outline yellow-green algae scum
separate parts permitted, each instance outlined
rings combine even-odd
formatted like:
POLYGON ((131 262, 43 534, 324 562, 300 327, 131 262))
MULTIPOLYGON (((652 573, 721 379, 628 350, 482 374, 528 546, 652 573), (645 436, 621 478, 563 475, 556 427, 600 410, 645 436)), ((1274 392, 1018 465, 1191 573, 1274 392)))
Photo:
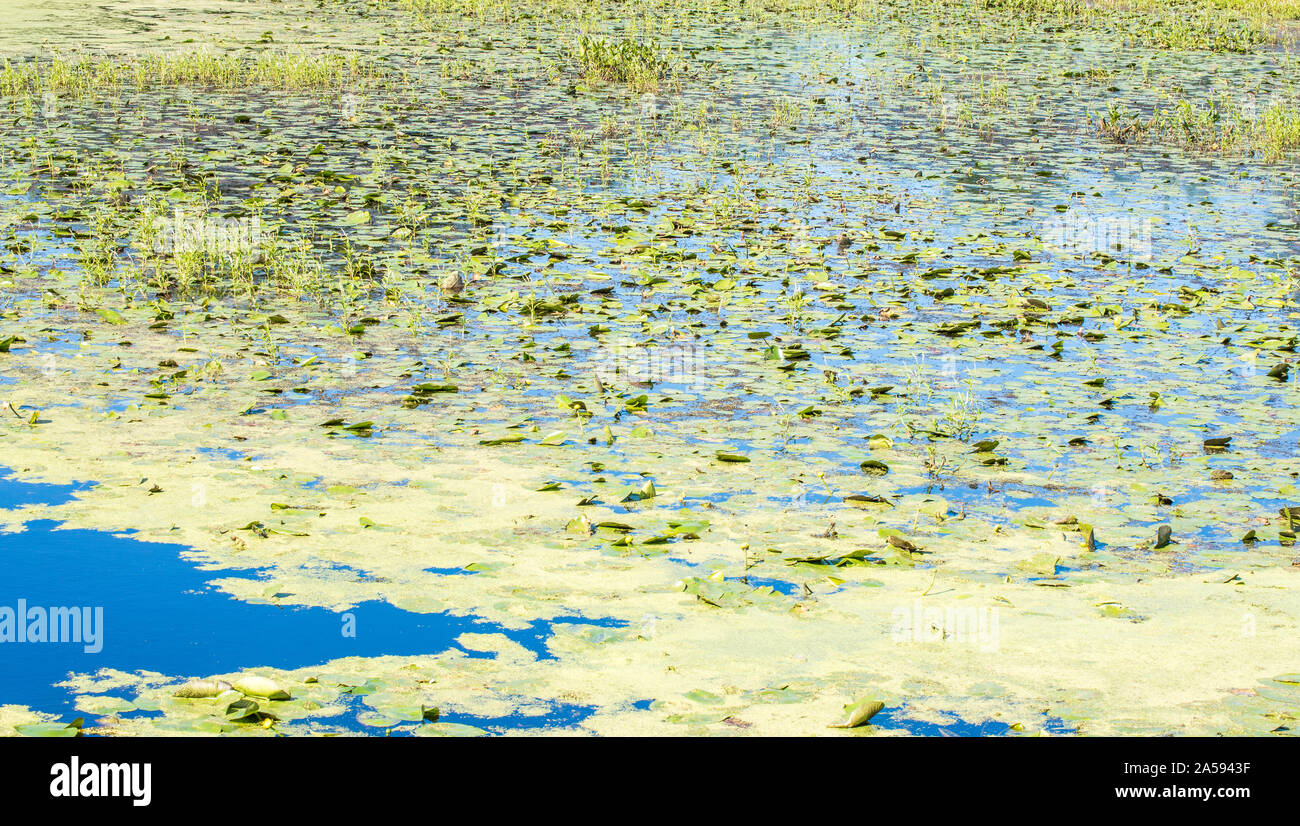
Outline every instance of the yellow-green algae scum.
MULTIPOLYGON (((558 623, 546 661, 498 634, 462 636, 463 654, 348 659, 266 674, 291 693, 261 725, 226 720, 223 700, 173 698, 186 674, 99 672, 67 682, 98 733, 338 733, 341 693, 372 679, 368 724, 440 735, 464 728, 419 722, 425 705, 485 717, 533 714, 555 702, 596 707, 571 733, 887 735, 889 725, 841 729, 846 705, 868 697, 919 721, 999 721, 1031 735, 1056 718, 1083 733, 1286 733, 1298 712, 1294 527, 1277 513, 1297 492, 1294 390, 1295 259, 1271 253, 1294 233, 1294 163, 1285 134, 1250 110, 1229 113, 1243 127, 1208 160, 1168 138, 1135 161, 1121 146, 1101 149, 1088 107, 1118 97, 1147 112, 1198 91, 1195 106, 1224 106, 1243 81, 1283 123, 1300 72, 1273 24, 1295 11, 1279 3, 1264 22, 1220 8, 1171 39, 1169 19, 1065 4, 800 3, 517 4, 413 2, 191 4, 179 19, 151 3, 48 4, 93 31, 78 55, 58 19, 18 2, 7 37, 3 307, 3 462, 27 482, 97 481, 70 503, 0 514, 6 532, 40 517, 171 544, 239 599, 342 610, 376 598, 411 612, 453 611, 510 627, 575 614, 626 621, 616 629, 558 623), (1177 194, 1180 175, 1257 194, 1202 205, 1201 234, 1161 246, 1150 264, 1114 250, 1070 259, 1044 242, 1033 180, 1051 181, 1060 204, 1155 205, 1177 194), (148 232, 176 212, 257 222, 259 249, 167 255, 148 232), (645 346, 689 356, 694 382, 641 387, 605 370, 645 346), (926 609, 998 619, 994 641, 941 634, 946 620, 926 609), (1093 192, 1096 175, 1134 163, 1126 193, 1093 192), (612 45, 611 59, 579 57, 584 34, 612 45), (355 580, 318 576, 330 564, 362 572, 355 580), (20 59, 50 46, 64 51, 53 63, 20 59), (265 579, 222 574, 256 567, 265 579), (459 272, 464 292, 440 286, 459 272)), ((40 710, 0 705, 0 729, 51 718, 40 710)))

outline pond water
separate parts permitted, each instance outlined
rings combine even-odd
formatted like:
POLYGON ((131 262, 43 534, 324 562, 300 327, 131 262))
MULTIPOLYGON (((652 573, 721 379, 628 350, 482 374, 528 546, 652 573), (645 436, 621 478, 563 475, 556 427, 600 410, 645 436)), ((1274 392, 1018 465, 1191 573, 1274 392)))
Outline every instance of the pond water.
MULTIPOLYGON (((288 31, 235 51, 245 69, 168 53, 156 64, 116 55, 142 77, 169 66, 176 74, 97 88, 39 74, 0 102, 23 127, 0 136, 9 175, 0 204, 3 277, 0 436, 15 468, 66 461, 94 478, 160 480, 123 535, 85 529, 115 522, 116 488, 0 484, 0 507, 78 505, 0 537, 7 600, 104 607, 105 648, 93 656, 54 645, 7 648, 0 700, 67 714, 74 699, 54 682, 102 666, 182 676, 455 650, 462 633, 501 634, 556 671, 500 665, 493 690, 539 701, 527 715, 481 713, 465 723, 490 729, 700 720, 692 695, 742 704, 772 686, 809 681, 800 701, 829 707, 876 684, 944 674, 949 724, 916 723, 902 701, 880 719, 918 734, 1010 734, 969 691, 992 670, 1025 724, 1051 734, 1075 730, 1060 720, 1145 721, 1165 731, 1163 697, 1185 686, 1179 665, 1200 651, 1247 646, 1265 678, 1288 670, 1275 640, 1235 633, 1241 615, 1290 616, 1300 449, 1300 181, 1295 152, 1300 63, 1292 43, 1168 25, 1162 9, 1076 9, 1072 3, 778 2, 789 14, 696 1, 562 10, 542 2, 414 13, 419 4, 285 6, 358 60, 275 74, 288 31), (1006 649, 994 655, 893 642, 881 628, 893 608, 942 595, 1007 613, 1006 649), (578 30, 618 44, 656 42, 663 64, 641 84, 579 56, 578 30), (177 227, 256 225, 258 239, 190 257, 157 247, 154 229, 183 214, 177 227), (300 592, 249 602, 212 585, 215 570, 300 592), (1127 652, 1150 641, 1158 628, 1165 672, 1149 681, 1127 652), (196 515, 175 492, 209 485, 227 509, 196 515), (358 586, 352 638, 336 605, 341 582, 358 586), (394 607, 445 594, 458 610, 423 614, 394 607), (188 529, 194 548, 139 540, 188 529), (644 617, 663 617, 661 638, 636 631, 644 617)), ((1212 704, 1249 675, 1204 663, 1200 702, 1212 704)), ((1180 709, 1187 726, 1219 717, 1180 709)))
MULTIPOLYGON (((211 587, 208 575, 182 556, 183 548, 95 531, 66 529, 51 520, 26 521, 21 532, 0 534, 0 562, 5 570, 2 605, 17 611, 20 599, 30 609, 85 608, 82 642, 14 642, 0 648, 0 698, 71 717, 75 696, 57 684, 73 673, 89 674, 104 668, 188 675, 235 672, 258 666, 294 669, 344 657, 438 653, 454 648, 457 636, 467 633, 500 633, 542 659, 553 657, 545 645, 555 623, 619 627, 620 621, 567 616, 533 623, 526 629, 511 629, 465 616, 411 613, 382 602, 366 602, 342 612, 301 606, 247 603, 211 587)), ((92 484, 52 485, 26 483, 0 477, 0 509, 13 510, 32 504, 56 505, 92 484)), ((488 719, 450 713, 443 720, 491 729, 521 725, 533 727, 576 724, 585 715, 582 708, 561 706, 550 714, 488 719)), ((470 658, 492 655, 459 648, 470 658)))

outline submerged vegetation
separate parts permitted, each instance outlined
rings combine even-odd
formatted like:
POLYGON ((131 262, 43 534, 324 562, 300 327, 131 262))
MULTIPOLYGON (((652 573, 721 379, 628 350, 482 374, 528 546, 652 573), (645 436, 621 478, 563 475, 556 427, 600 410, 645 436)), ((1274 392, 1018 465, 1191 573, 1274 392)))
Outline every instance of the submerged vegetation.
POLYGON ((406 623, 455 629, 447 638, 406 634, 380 655, 330 640, 323 661, 272 661, 249 627, 248 672, 141 658, 60 660, 61 684, 0 683, 0 733, 66 735, 78 715, 87 733, 474 733, 541 728, 617 733, 1282 733, 1294 729, 1297 487, 1296 318, 1300 318, 1300 57, 1291 38, 1295 3, 997 0, 637 0, 619 3, 560 0, 288 0, 248 35, 174 47, 163 20, 77 55, 7 47, 0 82, 0 364, 0 484, 87 482, 63 499, 8 497, 0 532, 41 531, 40 519, 173 549, 211 584, 197 599, 232 599, 290 623, 382 607, 406 623))

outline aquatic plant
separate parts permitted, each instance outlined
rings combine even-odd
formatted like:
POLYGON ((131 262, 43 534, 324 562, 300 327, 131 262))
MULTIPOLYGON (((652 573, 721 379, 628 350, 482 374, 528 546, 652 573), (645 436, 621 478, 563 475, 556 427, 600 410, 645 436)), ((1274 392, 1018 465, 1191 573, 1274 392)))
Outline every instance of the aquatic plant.
POLYGON ((624 39, 617 41, 585 35, 579 38, 571 53, 585 77, 590 80, 619 84, 638 92, 652 91, 659 88, 660 83, 671 76, 675 65, 657 44, 624 39))

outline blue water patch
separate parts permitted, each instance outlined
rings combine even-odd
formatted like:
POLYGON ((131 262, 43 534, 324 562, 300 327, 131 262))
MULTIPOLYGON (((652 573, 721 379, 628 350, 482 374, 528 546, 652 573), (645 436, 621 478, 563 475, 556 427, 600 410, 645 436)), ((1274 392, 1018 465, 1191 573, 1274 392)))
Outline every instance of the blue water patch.
MULTIPOLYGON (((515 714, 500 716, 481 716, 442 709, 436 722, 470 726, 481 729, 489 734, 502 734, 523 730, 564 729, 578 726, 597 710, 596 706, 562 703, 549 703, 543 713, 515 714)), ((366 704, 364 696, 343 694, 335 701, 345 707, 345 712, 340 715, 311 719, 310 724, 336 730, 340 728, 346 731, 367 734, 382 734, 390 736, 411 736, 420 728, 420 723, 400 723, 390 726, 370 725, 361 721, 361 715, 375 711, 366 704)))
POLYGON ((465 569, 466 568, 450 568, 430 567, 421 570, 427 573, 432 573, 444 576, 471 575, 479 572, 465 569))
POLYGON ((745 489, 733 491, 721 491, 700 495, 682 495, 680 507, 684 509, 694 509, 721 506, 734 497, 752 495, 752 490, 745 489))
POLYGON ((1020 497, 1018 496, 1006 497, 1007 504, 1016 509, 1028 507, 1053 508, 1056 507, 1056 503, 1043 497, 1029 496, 1020 497))
POLYGON ((870 720, 872 726, 895 729, 903 729, 914 736, 972 737, 991 736, 1003 736, 1012 732, 1010 725, 1004 722, 992 720, 976 723, 957 718, 950 722, 938 723, 918 720, 907 717, 907 707, 884 709, 870 720))
POLYGON ((240 461, 248 455, 242 451, 227 447, 200 447, 195 451, 200 455, 208 458, 221 459, 232 461, 240 461))
MULTIPOLYGON (((12 478, 0 478, 0 509, 13 509, 26 505, 40 505, 53 506, 71 500, 76 492, 87 490, 95 485, 91 482, 76 482, 66 485, 31 483, 22 482, 12 478)), ((8 476, 8 471, 0 467, 0 474, 8 476)))
POLYGON ((1078 734, 1078 730, 1061 718, 1049 717, 1045 717, 1042 724, 1042 731, 1047 734, 1054 735, 1074 735, 1078 734))
POLYGON ((727 578, 732 581, 737 581, 755 588, 768 587, 787 596, 798 598, 804 595, 804 587, 799 583, 770 578, 750 576, 727 578))
POLYGON ((951 505, 963 503, 972 508, 1002 506, 1014 512, 1029 507, 1055 508, 1057 503, 1042 496, 1038 489, 1013 483, 1000 483, 995 492, 989 492, 985 486, 954 481, 947 484, 933 483, 900 487, 892 495, 898 498, 910 495, 925 495, 942 496, 951 505))
MULTIPOLYGON (((917 720, 909 717, 906 705, 901 707, 884 709, 871 719, 870 725, 884 728, 902 729, 914 736, 971 737, 1005 736, 1015 734, 1009 723, 996 720, 973 722, 954 716, 951 721, 939 723, 917 720)), ((1076 730, 1058 718, 1044 717, 1040 724, 1044 733, 1056 735, 1076 735, 1076 730)))
MULTIPOLYGON (((571 616, 536 621, 514 630, 470 616, 408 612, 382 601, 364 602, 342 613, 316 607, 246 603, 211 587, 205 573, 180 557, 178 545, 138 541, 131 537, 81 529, 63 530, 56 521, 40 520, 27 523, 25 531, 0 535, 0 566, 7 573, 0 587, 0 611, 24 609, 31 622, 55 608, 77 608, 82 624, 77 642, 0 642, 0 703, 16 703, 52 713, 73 713, 71 693, 54 685, 73 673, 89 673, 108 667, 126 671, 147 670, 181 676, 201 676, 261 666, 294 669, 348 656, 423 655, 455 649, 455 638, 464 633, 500 633, 545 660, 554 658, 546 644, 558 623, 619 627, 622 621, 571 616)), ((6 501, 19 504, 38 498, 56 501, 81 487, 28 485, 0 480, 6 501)), ((64 638, 74 628, 70 620, 61 625, 64 638)), ((465 651, 470 657, 491 657, 488 653, 465 651)), ((46 639, 53 637, 55 623, 49 623, 46 639)))
POLYGON ((579 725, 596 711, 596 706, 569 704, 553 704, 544 715, 513 715, 506 717, 481 717, 472 715, 451 713, 441 716, 438 721, 464 724, 478 727, 491 732, 498 732, 523 729, 530 730, 558 728, 567 728, 579 725))

